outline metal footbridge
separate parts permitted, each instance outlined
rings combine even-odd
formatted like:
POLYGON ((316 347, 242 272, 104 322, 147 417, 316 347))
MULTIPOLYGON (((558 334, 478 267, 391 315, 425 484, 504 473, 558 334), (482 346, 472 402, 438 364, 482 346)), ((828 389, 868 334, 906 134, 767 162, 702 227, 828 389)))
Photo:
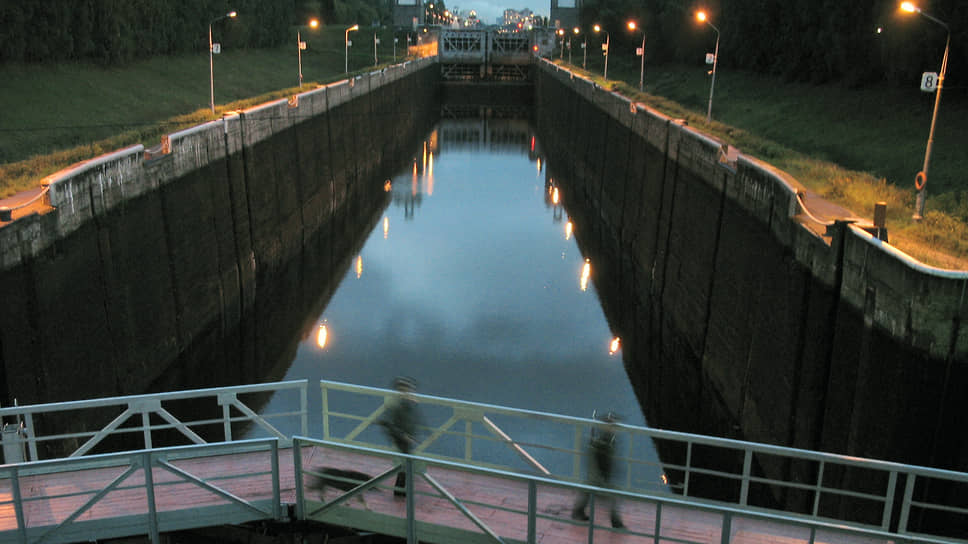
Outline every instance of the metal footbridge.
POLYGON ((0 466, 0 542, 74 542, 143 535, 158 543, 165 532, 262 520, 309 520, 407 538, 408 542, 554 542, 651 542, 704 543, 764 542, 894 542, 965 543, 968 524, 968 474, 626 425, 619 425, 617 461, 620 479, 609 489, 585 485, 585 443, 598 421, 415 394, 421 416, 419 444, 409 456, 389 448, 378 422, 397 392, 325 381, 312 386, 305 380, 4 408, 3 448, 6 464, 0 466), (571 519, 572 504, 584 493, 591 493, 590 520, 571 519), (625 527, 612 528, 608 513, 614 503, 622 512, 625 527), (394 476, 406 472, 405 497, 393 494, 394 476))

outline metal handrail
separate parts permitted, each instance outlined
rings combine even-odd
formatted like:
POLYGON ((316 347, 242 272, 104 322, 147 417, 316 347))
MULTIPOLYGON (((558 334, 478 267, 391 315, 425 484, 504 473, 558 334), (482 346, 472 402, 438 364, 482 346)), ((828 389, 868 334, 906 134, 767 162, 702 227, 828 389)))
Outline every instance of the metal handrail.
MULTIPOLYGON (((10 498, 0 497, 0 508, 10 509, 16 514, 18 542, 58 541, 58 535, 71 530, 70 539, 78 541, 101 539, 118 522, 114 517, 92 522, 88 514, 111 493, 144 490, 147 507, 143 521, 125 528, 126 534, 139 527, 155 542, 161 542, 157 498, 167 486, 188 483, 220 497, 252 519, 282 519, 278 439, 258 439, 215 444, 184 446, 119 453, 93 455, 81 458, 59 459, 0 466, 0 480, 10 480, 10 498), (174 461, 220 455, 265 452, 269 461, 269 471, 262 473, 245 472, 220 474, 216 479, 199 477, 175 465, 174 461), (79 489, 75 486, 39 486, 29 483, 32 477, 85 470, 92 471, 107 469, 121 470, 103 487, 79 489), (257 504, 239 497, 225 488, 225 482, 255 476, 271 476, 271 496, 257 504), (51 526, 46 521, 30 518, 26 512, 27 503, 47 500, 63 504, 74 502, 73 511, 66 516, 54 519, 51 526), (156 480, 153 475, 156 470, 176 475, 177 481, 156 480), (141 478, 132 478, 139 473, 141 478)), ((193 505, 185 504, 181 509, 193 509, 193 505)))
MULTIPOLYGON (((619 490, 635 493, 675 492, 687 498, 707 500, 708 480, 732 490, 730 497, 717 496, 715 500, 751 510, 802 515, 810 519, 864 524, 888 531, 894 518, 899 534, 907 534, 909 520, 915 510, 954 513, 968 519, 968 509, 921 499, 912 492, 931 481, 963 490, 968 489, 968 474, 877 460, 620 424, 616 434, 628 447, 618 449, 615 464, 625 470, 625 481, 615 484, 619 490), (644 469, 660 469, 664 479, 674 477, 665 487, 633 477, 644 469), (683 453, 677 457, 649 458, 649 446, 658 443, 683 453), (823 507, 832 501, 865 505, 869 510, 860 512, 845 508, 833 513, 823 507), (800 504, 774 505, 771 501, 790 492, 805 495, 800 504), (772 459, 774 465, 799 463, 801 478, 793 471, 771 471, 763 466, 772 459), (733 459, 732 468, 704 466, 701 459, 733 459), (831 478, 836 472, 864 474, 859 478, 831 478), (768 488, 770 494, 753 495, 753 488, 768 488), (696 448, 708 450, 705 456, 696 456, 696 448), (896 490, 907 491, 896 499, 896 490), (706 487, 696 482, 701 479, 707 480, 706 487)), ((519 473, 534 473, 537 465, 551 468, 540 475, 564 482, 580 482, 585 438, 605 424, 593 420, 415 394, 414 398, 423 412, 438 411, 436 419, 423 427, 420 444, 413 453, 427 458, 519 473), (472 431, 473 424, 502 415, 501 426, 515 420, 519 431, 522 426, 571 432, 572 437, 558 437, 552 444, 513 440, 514 432, 505 437, 472 431), (490 449, 479 447, 480 442, 508 446, 534 460, 522 465, 477 455, 490 449), (430 445, 444 437, 464 444, 463 451, 451 452, 432 451, 430 445), (563 454, 573 459, 570 467, 547 462, 548 458, 563 454), (559 446, 570 441, 571 447, 559 446)), ((324 440, 357 446, 388 449, 382 434, 366 433, 396 393, 388 390, 321 380, 324 440), (362 406, 361 414, 337 410, 333 398, 336 394, 351 395, 339 407, 362 406), (336 432, 336 426, 352 427, 352 432, 336 432), (353 396, 372 397, 370 403, 361 402, 353 396)))
POLYGON ((291 381, 182 391, 0 408, 0 419, 16 421, 21 431, 10 435, 4 432, 4 451, 7 463, 42 460, 45 456, 38 444, 58 445, 71 451, 61 456, 74 457, 87 455, 110 437, 123 437, 141 434, 139 448, 152 449, 155 435, 164 431, 176 431, 188 443, 203 444, 211 441, 202 437, 196 429, 222 427, 214 441, 232 441, 240 437, 233 436, 233 425, 244 424, 255 426, 287 445, 291 434, 280 431, 272 422, 283 418, 298 420, 300 431, 308 435, 308 407, 307 380, 291 381), (289 391, 299 395, 299 410, 294 412, 259 413, 241 399, 240 395, 277 393, 289 391), (69 412, 71 416, 70 424, 76 427, 85 424, 84 411, 107 413, 117 410, 117 415, 106 424, 95 429, 86 428, 66 431, 44 430, 53 427, 49 419, 52 414, 69 412), (198 417, 192 409, 193 419, 178 418, 169 409, 180 401, 211 402, 212 412, 198 417), (20 459, 11 459, 18 446, 22 451, 20 459), (162 423, 152 420, 152 416, 162 419, 162 423))
MULTIPOLYGON (((894 540, 898 538, 898 533, 857 525, 851 525, 833 520, 814 519, 799 515, 746 509, 667 494, 637 493, 478 466, 416 455, 391 452, 382 449, 297 436, 293 438, 294 449, 310 446, 335 449, 392 460, 397 463, 389 470, 328 501, 314 511, 309 511, 305 488, 301 483, 305 478, 318 475, 310 468, 303 467, 299 457, 295 455, 296 507, 296 519, 305 520, 345 501, 364 490, 378 485, 381 480, 397 471, 405 471, 407 475, 406 510, 408 514, 406 521, 408 542, 416 542, 416 522, 414 503, 419 500, 420 494, 415 492, 411 483, 418 476, 425 477, 428 468, 435 467, 461 472, 491 476, 528 484, 527 507, 521 511, 508 506, 504 498, 493 504, 469 500, 461 501, 434 481, 428 480, 432 487, 446 499, 457 504, 478 506, 520 514, 527 520, 527 543, 537 543, 536 518, 551 519, 558 523, 588 525, 590 543, 593 530, 610 530, 592 522, 576 521, 569 518, 570 509, 559 515, 538 512, 536 501, 537 486, 560 488, 591 495, 589 519, 594 520, 595 496, 607 497, 624 502, 646 502, 655 504, 658 512, 664 507, 679 507, 721 516, 721 541, 726 543, 731 541, 730 527, 733 520, 739 518, 781 523, 808 529, 810 544, 818 537, 817 532, 822 531, 875 539, 894 540)), ((919 534, 905 533, 903 539, 930 544, 959 544, 963 541, 919 534)), ((622 531, 633 536, 658 539, 661 534, 661 515, 656 514, 652 532, 639 532, 626 529, 622 531)), ((505 542, 502 538, 487 528, 481 528, 497 542, 505 542)), ((675 540, 688 543, 693 541, 675 540)))
MULTIPOLYGON (((711 501, 747 512, 763 512, 818 521, 862 525, 905 537, 910 534, 909 521, 923 514, 951 515, 968 521, 968 509, 952 498, 964 495, 968 487, 967 473, 620 424, 614 428, 618 441, 615 462, 619 479, 611 484, 624 493, 677 496, 690 501, 711 501)), ((26 422, 26 438, 13 437, 31 447, 31 465, 39 461, 37 443, 59 440, 76 442, 69 455, 89 455, 106 437, 134 433, 143 433, 145 448, 152 448, 152 434, 166 430, 192 443, 204 443, 198 427, 222 427, 220 439, 236 441, 232 426, 239 423, 255 426, 287 445, 293 435, 308 436, 307 380, 113 398, 0 409, 0 415, 26 422), (72 422, 82 421, 77 413, 86 409, 119 411, 113 422, 93 430, 44 434, 33 422, 47 423, 50 416, 69 412, 72 422), (292 391, 300 395, 298 411, 257 414, 257 410, 238 398, 243 393, 276 393, 292 391), (202 409, 192 410, 193 420, 180 420, 170 414, 167 403, 179 400, 201 401, 202 409), (284 417, 298 421, 300 432, 284 433, 269 420, 284 417), (122 421, 142 415, 130 428, 121 427, 122 421)), ((427 459, 544 478, 564 484, 582 484, 588 439, 593 431, 606 425, 600 421, 417 394, 413 395, 423 420, 413 454, 427 459)), ((386 452, 391 449, 379 421, 386 406, 398 395, 395 391, 320 380, 322 440, 331 443, 370 448, 386 452)), ((945 527, 911 526, 919 532, 943 535, 945 527)), ((6 455, 8 435, 4 432, 3 441, 6 455)))

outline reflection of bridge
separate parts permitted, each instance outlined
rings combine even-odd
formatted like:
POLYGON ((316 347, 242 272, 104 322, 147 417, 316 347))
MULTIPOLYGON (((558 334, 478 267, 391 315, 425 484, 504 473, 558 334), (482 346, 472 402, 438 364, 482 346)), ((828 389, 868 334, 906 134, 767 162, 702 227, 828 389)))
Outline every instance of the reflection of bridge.
POLYGON ((163 532, 251 521, 311 520, 427 542, 592 542, 659 542, 701 543, 770 542, 786 544, 824 542, 879 544, 891 541, 938 543, 966 542, 946 535, 968 518, 968 510, 957 502, 968 483, 967 474, 619 424, 616 464, 620 476, 612 489, 591 488, 582 483, 584 446, 597 421, 415 394, 424 423, 412 455, 401 455, 388 448, 378 422, 396 392, 333 382, 319 382, 322 421, 309 425, 308 381, 296 381, 0 409, 0 416, 27 423, 2 434, 7 464, 0 466, 0 542, 71 542, 147 534, 158 543, 163 532), (591 501, 593 523, 570 519, 575 494, 588 492, 620 499, 626 528, 609 528, 606 509, 591 501), (92 455, 92 448, 120 434, 142 442, 144 450, 92 455), (799 467, 789 479, 765 478, 756 468, 763 462, 787 463, 799 467), (72 443, 67 458, 45 460, 38 443, 72 443), (59 413, 72 421, 72 432, 47 432, 43 422, 59 413), (408 473, 406 498, 391 497, 392 476, 401 470, 408 473), (249 400, 270 393, 274 400, 258 415, 249 400), (32 462, 10 461, 20 440, 32 462), (654 446, 661 442, 664 450, 679 452, 659 460, 654 446), (784 495, 795 499, 779 506, 777 500, 784 495), (318 439, 304 438, 310 428, 318 439), (715 501, 704 492, 715 489, 715 501), (939 487, 954 492, 937 495, 939 487))
POLYGON ((527 79, 532 61, 536 54, 546 53, 553 44, 553 31, 511 32, 495 29, 486 30, 482 29, 455 30, 446 29, 439 33, 439 57, 442 77, 446 80, 478 80, 519 81, 527 79))

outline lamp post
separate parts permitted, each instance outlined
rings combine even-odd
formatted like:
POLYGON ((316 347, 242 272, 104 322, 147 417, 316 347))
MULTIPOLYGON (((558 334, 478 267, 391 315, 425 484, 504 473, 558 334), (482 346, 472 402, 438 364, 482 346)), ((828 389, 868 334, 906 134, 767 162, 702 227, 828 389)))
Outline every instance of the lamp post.
POLYGON ((214 59, 213 61, 214 50, 212 36, 212 25, 219 20, 226 18, 233 18, 237 16, 237 11, 231 11, 223 15, 218 17, 210 21, 208 28, 208 41, 210 56, 210 105, 213 116, 215 113, 214 90, 214 59))
POLYGON ((556 32, 560 39, 560 60, 563 60, 563 56, 565 47, 564 40, 564 36, 565 32, 564 29, 559 28, 556 32))
MULTIPOLYGON (((639 92, 643 91, 644 71, 644 60, 645 34, 643 29, 642 34, 642 41, 641 46, 637 54, 641 57, 640 64, 640 69, 639 92)), ((634 21, 628 21, 628 29, 634 32, 637 28, 637 23, 634 21)))
POLYGON ((359 30, 359 24, 355 24, 345 30, 344 41, 344 72, 348 74, 348 52, 349 42, 348 38, 349 32, 359 30))
POLYGON ((707 114, 707 122, 711 121, 711 112, 716 74, 716 70, 718 62, 718 52, 720 37, 720 30, 708 20, 707 14, 703 11, 696 12, 696 17, 699 22, 704 22, 716 31, 717 36, 713 58, 713 67, 711 73, 712 76, 711 81, 708 105, 707 114))
POLYGON ((603 46, 603 51, 605 59, 603 77, 607 83, 607 77, 608 59, 610 40, 610 36, 608 32, 603 30, 601 26, 596 23, 593 28, 596 33, 604 32, 606 36, 606 40, 603 46))
MULTIPOLYGON (((569 64, 572 64, 572 49, 571 45, 573 39, 569 38, 569 44, 568 48, 569 52, 569 64)), ((574 27, 573 29, 573 33, 576 37, 580 32, 580 30, 578 27, 574 27)))
MULTIPOLYGON (((301 58, 301 51, 306 48, 306 44, 301 39, 300 31, 297 28, 297 45, 298 67, 298 82, 300 89, 303 84, 303 78, 301 58)), ((317 19, 311 19, 307 25, 314 29, 317 28, 319 23, 317 19)))
POLYGON ((916 221, 920 221, 923 217, 926 195, 926 186, 937 118, 941 98, 942 88, 945 77, 948 62, 950 45, 950 29, 947 24, 933 16, 924 12, 911 2, 903 2, 900 7, 901 10, 910 13, 917 13, 930 20, 942 26, 947 32, 947 39, 942 61, 941 70, 937 80, 936 94, 929 134, 927 142, 922 171, 918 173, 915 179, 915 186, 918 191, 917 195, 915 212, 912 218, 916 221))

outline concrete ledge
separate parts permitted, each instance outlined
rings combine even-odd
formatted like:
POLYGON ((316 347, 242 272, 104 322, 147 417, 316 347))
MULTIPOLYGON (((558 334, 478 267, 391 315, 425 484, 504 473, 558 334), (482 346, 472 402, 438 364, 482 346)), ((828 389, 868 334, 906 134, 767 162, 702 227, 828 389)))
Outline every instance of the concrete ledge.
POLYGON ((143 164, 144 146, 139 144, 88 160, 56 173, 43 179, 41 185, 48 188, 47 203, 58 210, 55 213, 58 234, 62 236, 74 231, 82 224, 95 215, 102 214, 127 198, 142 194, 152 188, 146 186, 143 174, 143 164))

